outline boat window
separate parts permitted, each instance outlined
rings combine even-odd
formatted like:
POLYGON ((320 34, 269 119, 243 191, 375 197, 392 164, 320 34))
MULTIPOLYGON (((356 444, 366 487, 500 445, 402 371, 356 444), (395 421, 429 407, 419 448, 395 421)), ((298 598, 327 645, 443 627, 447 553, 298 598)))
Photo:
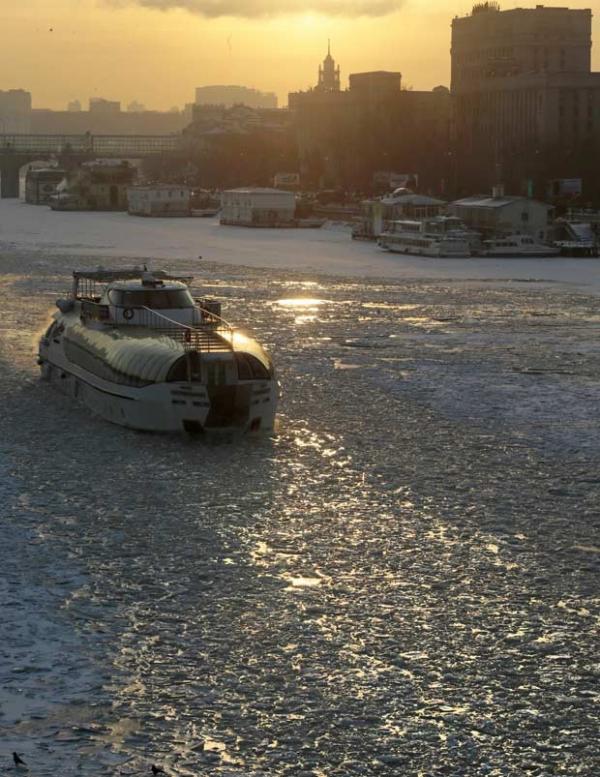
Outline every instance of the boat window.
POLYGON ((124 307, 147 307, 153 309, 173 309, 188 308, 193 306, 193 300, 188 289, 164 290, 143 290, 116 290, 111 293, 110 299, 113 304, 124 307))
POLYGON ((238 371, 238 380, 270 380, 270 373, 267 367, 256 357, 252 355, 244 353, 236 353, 235 355, 238 371))
POLYGON ((167 382, 180 382, 188 380, 188 365, 186 356, 181 356, 171 367, 166 378, 167 382))

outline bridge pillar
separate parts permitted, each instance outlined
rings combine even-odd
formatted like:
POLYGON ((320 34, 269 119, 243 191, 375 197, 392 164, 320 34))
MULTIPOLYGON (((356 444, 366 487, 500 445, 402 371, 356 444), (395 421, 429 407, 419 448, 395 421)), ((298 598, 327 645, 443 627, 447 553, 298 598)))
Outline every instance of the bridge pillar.
POLYGON ((4 155, 0 155, 0 196, 3 198, 18 198, 19 194, 19 174, 20 168, 23 163, 21 156, 4 155))

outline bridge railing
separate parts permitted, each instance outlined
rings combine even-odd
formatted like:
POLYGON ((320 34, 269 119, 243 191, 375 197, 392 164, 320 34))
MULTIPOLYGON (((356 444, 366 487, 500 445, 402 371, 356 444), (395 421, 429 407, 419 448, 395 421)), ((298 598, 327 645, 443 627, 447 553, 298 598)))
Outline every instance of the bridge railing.
POLYGON ((181 135, 94 135, 88 134, 74 135, 0 134, 0 153, 7 151, 26 153, 63 153, 71 151, 77 153, 89 153, 113 156, 117 154, 128 155, 161 153, 174 151, 179 148, 181 141, 181 135))

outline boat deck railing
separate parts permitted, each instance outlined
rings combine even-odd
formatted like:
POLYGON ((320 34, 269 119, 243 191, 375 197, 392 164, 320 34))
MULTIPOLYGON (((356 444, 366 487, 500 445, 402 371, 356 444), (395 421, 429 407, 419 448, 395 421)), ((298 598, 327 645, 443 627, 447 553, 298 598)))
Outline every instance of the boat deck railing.
POLYGON ((233 350, 233 341, 235 329, 230 323, 214 312, 201 306, 197 299, 194 309, 203 319, 197 323, 189 324, 179 322, 147 306, 131 306, 105 305, 92 300, 81 299, 81 320, 85 323, 92 321, 118 328, 140 327, 170 338, 182 344, 185 350, 205 352, 229 352, 233 350), (116 317, 111 317, 111 308, 118 311, 116 317))

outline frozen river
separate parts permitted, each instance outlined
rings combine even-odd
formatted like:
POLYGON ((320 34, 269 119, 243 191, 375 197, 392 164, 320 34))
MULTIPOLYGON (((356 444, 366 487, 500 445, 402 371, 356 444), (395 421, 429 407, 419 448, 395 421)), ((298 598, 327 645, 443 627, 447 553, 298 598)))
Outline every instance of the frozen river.
POLYGON ((499 264, 390 258, 336 230, 276 233, 222 230, 211 221, 154 222, 112 214, 61 214, 4 202, 0 203, 0 284, 3 308, 0 341, 0 546, 2 638, 0 645, 0 757, 10 774, 10 751, 22 752, 33 777, 148 774, 150 763, 161 764, 170 775, 333 777, 351 775, 495 776, 598 775, 600 503, 600 355, 599 262, 591 260, 499 264), (273 352, 282 388, 280 428, 274 437, 219 445, 132 432, 97 420, 38 380, 32 346, 72 268, 131 264, 131 257, 161 257, 154 265, 196 274, 195 286, 221 297, 225 317, 251 326, 273 352))

